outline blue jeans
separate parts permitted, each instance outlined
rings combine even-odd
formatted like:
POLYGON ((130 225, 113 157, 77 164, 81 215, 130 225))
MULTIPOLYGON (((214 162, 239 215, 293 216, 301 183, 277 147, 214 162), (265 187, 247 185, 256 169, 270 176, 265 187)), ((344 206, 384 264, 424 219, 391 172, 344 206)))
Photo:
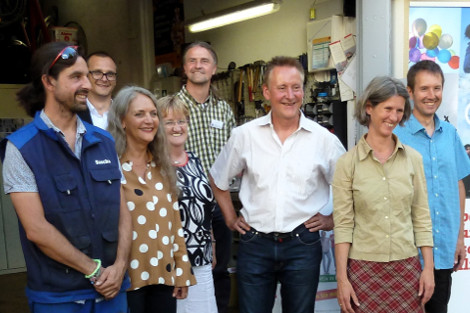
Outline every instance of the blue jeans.
POLYGON ((29 301, 30 309, 32 313, 51 313, 55 312, 68 313, 125 313, 129 312, 128 310, 126 294, 125 292, 120 292, 115 298, 108 300, 100 299, 100 302, 93 299, 76 302, 58 303, 42 303, 29 301))
POLYGON ((281 282, 282 313, 314 313, 315 299, 318 285, 322 252, 319 232, 310 232, 302 225, 293 230, 294 236, 281 240, 274 240, 258 234, 253 228, 244 235, 240 235, 240 241, 237 262, 237 276, 240 313, 271 313, 273 308, 277 282, 281 282))

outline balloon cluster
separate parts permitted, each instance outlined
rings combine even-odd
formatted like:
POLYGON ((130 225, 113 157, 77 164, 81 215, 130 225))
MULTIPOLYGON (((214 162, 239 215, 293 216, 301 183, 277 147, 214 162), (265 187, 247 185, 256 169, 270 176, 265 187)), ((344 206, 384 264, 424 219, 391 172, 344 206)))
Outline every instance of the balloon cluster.
POLYGON ((446 63, 453 69, 458 69, 459 65, 459 56, 451 49, 453 42, 453 37, 449 34, 442 34, 442 30, 441 26, 436 24, 432 25, 428 29, 426 21, 421 18, 417 18, 412 25, 412 34, 409 40, 409 61, 415 63, 421 60, 429 60, 436 61, 436 59, 440 62, 446 64, 446 63))

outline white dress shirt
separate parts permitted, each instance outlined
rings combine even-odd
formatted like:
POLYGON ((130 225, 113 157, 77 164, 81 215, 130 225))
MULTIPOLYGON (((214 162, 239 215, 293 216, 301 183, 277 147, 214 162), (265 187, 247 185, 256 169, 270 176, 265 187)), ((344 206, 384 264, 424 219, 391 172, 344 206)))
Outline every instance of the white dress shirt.
POLYGON ((323 207, 327 206, 330 198, 330 186, 333 176, 337 159, 346 151, 339 139, 325 128, 308 119, 301 113, 299 128, 282 143, 274 130, 270 113, 234 129, 230 138, 213 165, 210 172, 217 187, 223 190, 228 190, 231 178, 243 171, 239 197, 243 207, 241 213, 249 225, 259 231, 267 233, 272 232, 289 232, 320 211, 323 207))
POLYGON ((87 99, 87 105, 89 109, 91 117, 93 124, 94 125, 102 129, 106 130, 108 125, 108 111, 105 112, 101 115, 96 109, 91 102, 87 99))

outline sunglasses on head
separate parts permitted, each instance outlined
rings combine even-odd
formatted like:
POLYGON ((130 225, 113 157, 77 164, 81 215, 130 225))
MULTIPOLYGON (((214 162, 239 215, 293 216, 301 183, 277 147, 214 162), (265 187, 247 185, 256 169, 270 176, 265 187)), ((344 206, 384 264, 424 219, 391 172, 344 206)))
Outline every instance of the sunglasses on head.
POLYGON ((56 57, 53 61, 49 67, 49 70, 53 69, 52 68, 60 58, 63 60, 73 59, 74 58, 78 55, 77 48, 78 50, 78 46, 68 46, 64 48, 63 48, 56 57))

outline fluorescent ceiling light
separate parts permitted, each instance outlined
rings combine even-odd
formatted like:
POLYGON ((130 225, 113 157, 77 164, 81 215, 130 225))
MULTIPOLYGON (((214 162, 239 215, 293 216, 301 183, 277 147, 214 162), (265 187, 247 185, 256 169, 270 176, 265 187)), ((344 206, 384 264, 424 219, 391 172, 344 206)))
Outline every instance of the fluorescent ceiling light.
POLYGON ((254 18, 273 13, 279 10, 281 0, 256 0, 240 5, 210 14, 186 22, 190 32, 199 32, 223 26, 254 18))

